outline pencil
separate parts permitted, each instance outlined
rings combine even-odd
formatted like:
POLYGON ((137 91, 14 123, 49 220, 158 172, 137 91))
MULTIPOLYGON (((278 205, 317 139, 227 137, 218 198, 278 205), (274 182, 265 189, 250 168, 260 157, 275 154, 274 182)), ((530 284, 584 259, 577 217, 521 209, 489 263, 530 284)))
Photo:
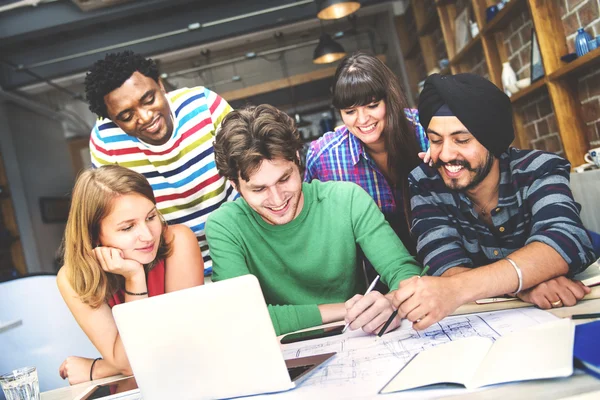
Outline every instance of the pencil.
MULTIPOLYGON (((372 281, 370 285, 366 291, 364 295, 365 296, 371 292, 375 286, 378 281, 380 277, 380 275, 377 275, 375 279, 372 281)), ((342 331, 342 333, 346 333, 345 332, 351 323, 352 322, 348 322, 344 327, 342 331)))
MULTIPOLYGON (((398 314, 398 310, 396 309, 390 316, 378 334, 377 335, 380 339, 397 315, 398 314)), ((419 277, 421 277, 425 275, 429 269, 429 266, 426 266, 420 274, 419 277)))
POLYGON ((573 320, 582 319, 589 319, 600 318, 600 313, 592 313, 590 314, 576 314, 571 316, 571 317, 573 320))

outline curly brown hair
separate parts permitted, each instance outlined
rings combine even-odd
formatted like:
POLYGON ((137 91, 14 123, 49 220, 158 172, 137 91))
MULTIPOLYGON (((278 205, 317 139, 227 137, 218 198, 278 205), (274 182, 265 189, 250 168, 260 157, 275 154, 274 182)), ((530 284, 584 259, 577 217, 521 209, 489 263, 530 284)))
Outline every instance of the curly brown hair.
POLYGON ((271 160, 282 158, 298 165, 301 175, 303 171, 298 154, 303 144, 293 119, 283 112, 270 105, 265 104, 257 106, 252 106, 230 112, 223 120, 220 129, 217 133, 214 148, 217 169, 222 176, 232 181, 239 189, 239 177, 248 182, 250 176, 258 169, 264 159, 271 160))

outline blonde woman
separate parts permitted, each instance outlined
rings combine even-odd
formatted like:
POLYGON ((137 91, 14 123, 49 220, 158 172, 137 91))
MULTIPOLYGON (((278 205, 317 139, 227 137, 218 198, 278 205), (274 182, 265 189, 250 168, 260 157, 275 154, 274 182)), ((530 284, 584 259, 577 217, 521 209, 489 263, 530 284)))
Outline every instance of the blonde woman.
POLYGON ((72 194, 72 202, 64 238, 64 265, 57 275, 57 284, 63 298, 78 323, 103 357, 96 360, 79 357, 68 357, 59 368, 60 376, 73 384, 117 374, 131 374, 131 369, 110 309, 116 304, 138 300, 203 284, 203 261, 196 237, 188 227, 181 225, 168 226, 156 208, 156 202, 151 186, 141 174, 114 164, 84 171, 78 178, 72 194))

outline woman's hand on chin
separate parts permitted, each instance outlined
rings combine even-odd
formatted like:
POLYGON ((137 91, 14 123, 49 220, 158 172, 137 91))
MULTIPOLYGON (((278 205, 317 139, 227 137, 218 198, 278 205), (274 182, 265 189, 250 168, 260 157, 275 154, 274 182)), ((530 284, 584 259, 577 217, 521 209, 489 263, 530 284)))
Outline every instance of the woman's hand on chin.
POLYGON ((94 248, 94 253, 103 270, 106 272, 123 276, 127 280, 141 273, 144 274, 143 265, 135 260, 123 258, 123 254, 122 250, 115 248, 102 246, 94 248))

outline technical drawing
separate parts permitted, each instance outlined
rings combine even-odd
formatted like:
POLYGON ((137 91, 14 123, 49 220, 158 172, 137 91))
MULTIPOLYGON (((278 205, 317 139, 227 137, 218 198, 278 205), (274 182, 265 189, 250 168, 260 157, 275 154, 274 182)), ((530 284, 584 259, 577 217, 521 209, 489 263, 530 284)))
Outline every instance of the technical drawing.
POLYGON ((284 358, 288 359, 331 352, 338 352, 334 358, 307 378, 296 391, 308 396, 312 390, 318 389, 322 396, 324 389, 330 389, 335 398, 342 396, 351 397, 374 394, 403 366, 413 357, 420 352, 437 345, 472 336, 481 336, 494 340, 509 332, 556 319, 552 314, 536 309, 529 308, 468 315, 447 317, 424 331, 413 330, 410 321, 403 320, 401 327, 392 332, 387 333, 378 341, 374 335, 368 335, 360 331, 351 332, 344 335, 295 343, 283 346, 284 358))

